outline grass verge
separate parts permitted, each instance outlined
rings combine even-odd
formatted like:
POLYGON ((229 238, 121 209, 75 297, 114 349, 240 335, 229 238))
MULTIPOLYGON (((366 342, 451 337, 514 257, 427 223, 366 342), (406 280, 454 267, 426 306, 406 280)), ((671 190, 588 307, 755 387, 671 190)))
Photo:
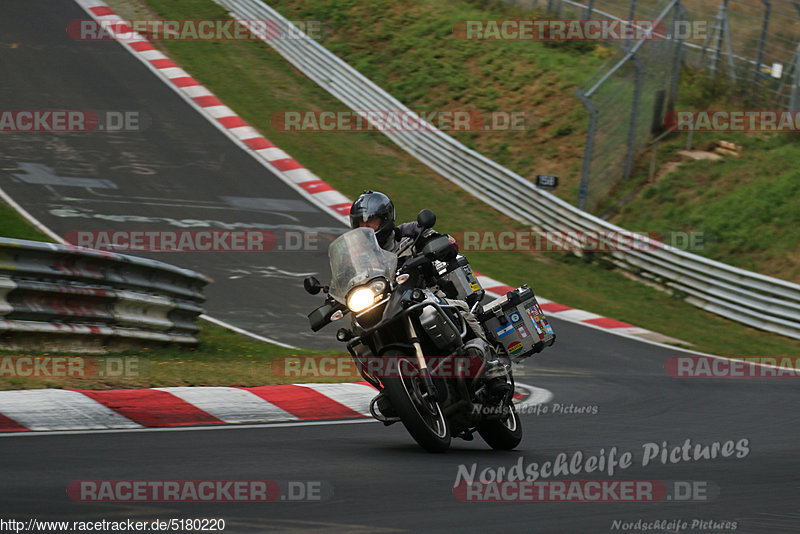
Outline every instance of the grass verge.
POLYGON ((0 201, 0 235, 11 238, 38 241, 52 241, 49 237, 36 229, 12 207, 0 201))
POLYGON ((329 374, 326 369, 318 366, 306 367, 304 376, 292 375, 294 368, 289 359, 300 356, 322 356, 323 352, 304 350, 292 350, 253 340, 212 324, 203 322, 199 348, 194 349, 164 348, 131 350, 107 355, 81 357, 82 363, 72 372, 61 362, 58 367, 43 359, 67 356, 59 352, 22 353, 7 351, 0 353, 0 390, 44 388, 64 388, 97 390, 108 389, 183 386, 251 386, 303 382, 341 382, 342 378, 321 376, 329 374), (54 368, 60 377, 45 377, 42 371, 36 372, 41 376, 7 376, 19 370, 26 374, 33 364, 15 360, 14 356, 40 357, 40 368, 50 366, 50 374, 54 368))
MULTIPOLYGON (((611 221, 628 228, 646 228, 667 235, 674 231, 695 232, 702 237, 702 245, 689 251, 742 268, 800 283, 800 171, 797 167, 800 156, 797 138, 789 134, 754 135, 723 133, 710 133, 694 135, 693 150, 713 151, 718 140, 733 142, 741 147, 741 157, 725 156, 720 161, 683 159, 674 171, 649 178, 646 170, 635 176, 629 186, 636 191, 624 205, 611 210, 611 221)), ((685 147, 686 139, 682 134, 669 141, 661 155, 662 159, 681 160, 676 154, 685 147)))

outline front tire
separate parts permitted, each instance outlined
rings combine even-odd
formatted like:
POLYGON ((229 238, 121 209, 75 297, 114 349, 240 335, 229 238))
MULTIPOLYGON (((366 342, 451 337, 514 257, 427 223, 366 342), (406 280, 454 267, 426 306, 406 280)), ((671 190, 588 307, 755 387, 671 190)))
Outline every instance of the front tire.
POLYGON ((496 450, 509 450, 513 449, 521 442, 522 436, 522 428, 521 421, 512 402, 509 416, 504 419, 498 419, 485 421, 479 424, 478 429, 479 433, 486 443, 496 450))
POLYGON ((387 351, 383 357, 397 358, 398 377, 387 378, 382 380, 386 394, 406 429, 420 446, 429 452, 442 452, 448 449, 451 441, 450 428, 438 402, 430 402, 422 396, 424 385, 419 377, 410 372, 410 369, 417 370, 416 361, 399 351, 387 351), (400 360, 405 360, 412 365, 401 365, 400 360))

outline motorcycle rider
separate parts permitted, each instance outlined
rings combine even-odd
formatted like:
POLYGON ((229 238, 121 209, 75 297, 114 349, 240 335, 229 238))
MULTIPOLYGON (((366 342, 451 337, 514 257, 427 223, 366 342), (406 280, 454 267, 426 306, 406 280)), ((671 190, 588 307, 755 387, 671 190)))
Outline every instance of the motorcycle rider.
MULTIPOLYGON (((369 227, 374 230, 379 245, 386 251, 397 252, 403 238, 415 238, 424 230, 416 221, 403 223, 396 227, 394 205, 389 197, 379 192, 366 190, 352 204, 349 216, 351 228, 369 227)), ((464 351, 467 355, 480 357, 485 363, 483 377, 486 384, 486 389, 492 399, 502 399, 511 389, 508 372, 504 364, 497 359, 494 350, 487 341, 480 325, 464 300, 446 299, 449 304, 456 306, 474 334, 474 338, 466 342, 464 351)), ((458 251, 457 242, 452 236, 448 236, 454 249, 458 251)), ((427 229, 425 237, 438 235, 433 229, 427 229)))
MULTIPOLYGON (((375 232, 378 242, 383 249, 392 252, 396 252, 403 237, 415 238, 422 230, 416 221, 395 226, 395 211, 392 201, 385 194, 368 190, 361 194, 352 204, 349 217, 352 228, 365 227, 371 227, 375 232)), ((429 232, 433 232, 432 228, 429 232)))

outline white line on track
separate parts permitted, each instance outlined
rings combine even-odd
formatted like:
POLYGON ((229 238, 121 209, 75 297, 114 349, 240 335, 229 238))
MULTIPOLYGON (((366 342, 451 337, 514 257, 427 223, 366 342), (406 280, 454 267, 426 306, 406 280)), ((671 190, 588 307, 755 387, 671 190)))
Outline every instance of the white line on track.
POLYGON ((219 319, 203 314, 200 317, 200 318, 217 325, 235 332, 252 338, 264 342, 276 345, 284 348, 293 349, 298 349, 295 346, 280 342, 276 340, 262 336, 244 329, 237 327, 219 319))

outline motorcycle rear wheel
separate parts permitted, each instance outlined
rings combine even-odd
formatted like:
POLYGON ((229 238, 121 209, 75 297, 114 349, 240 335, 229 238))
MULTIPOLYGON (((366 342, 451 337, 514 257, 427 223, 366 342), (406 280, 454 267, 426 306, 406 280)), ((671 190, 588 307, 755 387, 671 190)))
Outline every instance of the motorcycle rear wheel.
POLYGON ((522 436, 522 428, 521 421, 513 404, 510 404, 510 415, 503 420, 496 419, 482 422, 478 427, 478 432, 487 444, 496 450, 509 450, 513 449, 521 442, 522 436))
POLYGON ((417 370, 416 360, 399 351, 388 351, 383 357, 397 358, 398 362, 405 359, 410 365, 397 365, 398 377, 382 379, 386 394, 406 429, 420 446, 429 452, 442 452, 448 449, 451 441, 450 428, 438 402, 431 402, 423 397, 424 385, 419 377, 410 373, 409 369, 417 370))

